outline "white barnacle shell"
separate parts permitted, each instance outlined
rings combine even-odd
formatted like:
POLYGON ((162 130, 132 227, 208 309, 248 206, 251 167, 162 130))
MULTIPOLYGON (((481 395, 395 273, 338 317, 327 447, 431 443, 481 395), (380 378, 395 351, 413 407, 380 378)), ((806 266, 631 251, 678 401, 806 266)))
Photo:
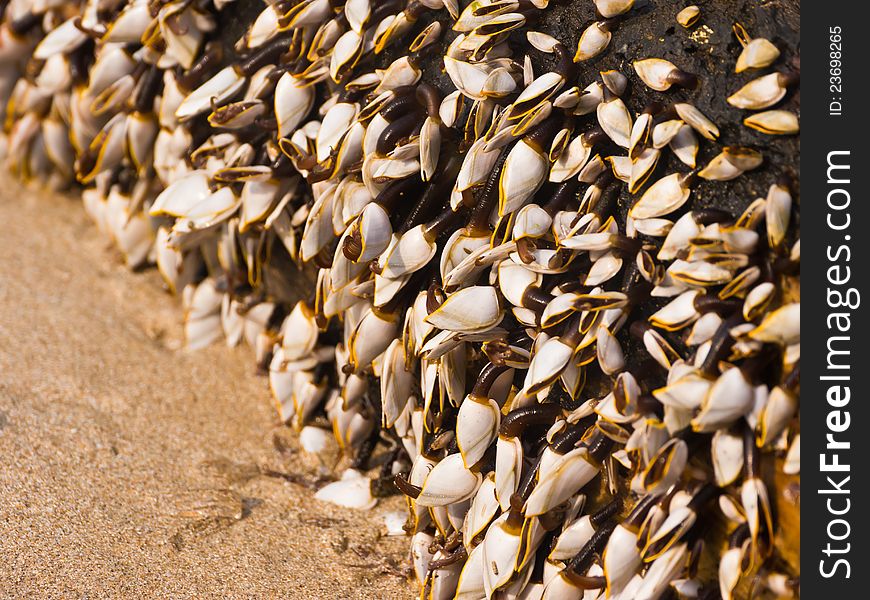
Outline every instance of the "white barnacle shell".
POLYGON ((245 83, 245 78, 239 75, 233 67, 226 67, 188 95, 181 103, 175 111, 175 116, 180 120, 187 120, 212 108, 213 103, 220 104, 241 90, 245 83))
POLYGON ((779 102, 785 95, 787 77, 780 73, 771 73, 748 82, 736 92, 727 98, 728 103, 738 108, 752 110, 759 110, 767 108, 779 102))
POLYGON ((642 559, 638 545, 637 534, 629 529, 624 525, 620 524, 614 529, 609 538, 602 557, 602 564, 604 568, 608 595, 620 594, 634 575, 642 563, 642 559))
POLYGON ((518 119, 530 114, 541 106, 557 92, 564 84, 564 77, 558 73, 554 72, 548 72, 536 78, 522 91, 517 99, 510 108, 509 119, 518 119))
POLYGON ((207 173, 201 170, 191 172, 184 177, 167 186, 156 198, 150 209, 150 215, 155 216, 165 215, 179 217, 185 215, 191 207, 204 199, 211 193, 207 173))
POLYGON ((153 244, 154 234, 148 216, 140 212, 131 213, 128 207, 132 198, 113 188, 106 202, 105 220, 112 237, 124 256, 126 264, 131 268, 137 267, 147 259, 153 244))
POLYGON ((672 547, 654 561, 643 578, 642 582, 633 597, 637 600, 654 600, 660 597, 670 587, 673 580, 677 578, 684 569, 688 553, 687 543, 683 542, 672 547))
POLYGON ((708 392, 702 403, 700 412, 692 421, 692 426, 696 431, 709 432, 728 426, 739 418, 745 415, 751 408, 754 397, 753 388, 739 368, 731 368, 719 377, 708 392))
POLYGON ((649 317, 649 321, 655 326, 660 327, 668 331, 674 331, 682 328, 693 322, 700 316, 694 305, 695 298, 701 293, 697 290, 691 290, 683 293, 678 296, 668 304, 649 317))
POLYGON ((574 347, 564 342, 557 336, 546 341, 533 356, 526 376, 525 385, 527 393, 532 394, 546 387, 555 381, 568 364, 574 352, 574 347))
POLYGON ((799 121, 797 115, 791 112, 783 110, 770 110, 753 114, 745 118, 743 122, 746 126, 766 134, 773 135, 791 135, 799 133, 799 121))
POLYGON ((595 532, 595 528, 590 519, 590 515, 586 515, 577 519, 562 530, 555 545, 548 556, 549 560, 568 560, 578 553, 595 532))
POLYGON ((794 393, 780 385, 773 388, 770 393, 759 418, 757 430, 757 442, 762 447, 772 444, 784 430, 798 409, 798 400, 794 393))
POLYGON ((707 139, 714 141, 719 137, 719 128, 695 106, 688 103, 676 103, 674 107, 679 117, 686 123, 707 139))
POLYGON ((356 31, 361 32, 366 25, 370 16, 371 12, 370 0, 348 0, 344 7, 344 12, 350 27, 356 31))
POLYGON ((549 168, 549 162, 545 153, 522 138, 513 146, 506 159, 502 168, 499 181, 499 215, 503 216, 520 208, 530 199, 546 180, 549 168))
POLYGON ((441 144, 441 140, 440 123, 435 119, 431 117, 427 117, 422 127, 420 134, 420 159, 421 177, 423 181, 430 181, 434 174, 438 163, 441 144))
POLYGON ((475 27, 466 39, 469 40, 490 38, 502 35, 522 26, 526 23, 525 16, 521 13, 517 12, 501 13, 493 17, 475 27))
POLYGON ((443 27, 440 22, 434 21, 424 28, 409 45, 409 50, 412 52, 417 52, 422 49, 427 47, 436 42, 441 36, 443 27))
POLYGON ((476 1, 469 3, 455 21, 453 27, 454 31, 461 32, 469 32, 499 15, 515 11, 519 6, 518 0, 501 0, 497 2, 486 2, 476 1))
POLYGON ((119 45, 107 45, 99 54, 94 64, 91 68, 85 95, 90 98, 95 98, 105 89, 126 75, 132 73, 136 67, 137 61, 119 45))
POLYGON ((318 335, 318 328, 312 311, 305 303, 300 301, 294 307, 282 324, 281 331, 282 336, 281 347, 283 358, 288 361, 295 361, 309 356, 314 350, 318 335))
POLYGON ((485 530, 499 508, 499 504, 496 494, 495 472, 493 470, 484 478, 473 499, 463 525, 463 531, 467 546, 473 538, 485 530))
POLYGON ((533 47, 542 52, 550 53, 554 52, 556 48, 561 42, 552 36, 538 31, 529 31, 526 36, 528 41, 533 47))
POLYGON ((551 168, 549 179, 552 182, 563 182, 577 175, 586 164, 591 156, 591 147, 582 135, 578 135, 569 143, 567 147, 560 155, 551 168))
POLYGON ((466 467, 470 468, 482 459, 487 450, 496 439, 501 415, 498 404, 492 398, 484 398, 468 395, 463 401, 459 409, 456 426, 456 438, 459 449, 466 467))
POLYGON ((388 348, 399 328, 395 315, 382 314, 370 309, 362 318, 348 339, 348 348, 349 354, 348 363, 357 370, 367 368, 375 358, 388 348))
POLYGON ((324 117, 316 138, 316 157, 319 162, 325 161, 331 153, 337 150, 341 139, 351 126, 359 110, 359 106, 354 103, 342 102, 334 105, 330 108, 324 117))
POLYGON ((216 341, 222 334, 220 312, 223 293, 218 291, 213 278, 207 278, 197 285, 191 284, 186 287, 183 294, 183 303, 185 307, 185 329, 186 347, 191 350, 202 348, 216 341))
POLYGON ((690 5, 679 11, 676 17, 677 22, 684 28, 688 28, 697 22, 700 16, 700 9, 695 5, 690 5))
POLYGON ((278 126, 278 137, 282 138, 290 135, 299 125, 312 108, 314 99, 314 91, 312 87, 304 85, 288 72, 283 74, 276 85, 274 97, 274 105, 275 115, 278 126))
POLYGON ((653 147, 659 149, 668 145, 679 132, 680 128, 685 124, 680 120, 676 119, 660 122, 652 128, 652 143, 653 147))
POLYGON ((329 68, 329 74, 333 81, 338 81, 342 73, 355 65, 361 54, 363 49, 363 40, 359 33, 352 28, 343 34, 336 42, 330 57, 329 68))
POLYGON ((680 479, 688 458, 688 447, 684 440, 672 438, 658 449, 650 459, 649 463, 640 477, 643 489, 649 493, 664 492, 680 479))
POLYGON ((64 55, 69 55, 79 46, 87 40, 87 35, 75 25, 76 17, 72 17, 50 31, 40 42, 33 51, 33 57, 40 60, 45 60, 56 54, 64 55))
POLYGON ((305 451, 310 454, 319 455, 323 453, 328 447, 333 438, 332 434, 328 430, 314 426, 304 426, 299 433, 299 437, 300 443, 305 451))
POLYGON ((732 271, 718 264, 701 260, 690 261, 676 260, 668 268, 667 273, 672 279, 686 283, 692 286, 701 286, 722 285, 732 280, 733 276, 732 271))
POLYGON ((699 374, 694 372, 689 372, 672 381, 669 381, 667 386, 653 391, 653 396, 666 406, 682 410, 693 410, 699 406, 709 390, 713 382, 699 374))
POLYGON ((523 539, 520 528, 515 526, 509 521, 511 513, 507 512, 494 521, 487 530, 486 537, 482 543, 483 547, 484 580, 487 597, 491 597, 495 590, 505 585, 511 578, 519 565, 521 547, 523 539))
POLYGON ((653 115, 648 112, 642 112, 634 121, 630 135, 629 146, 629 156, 634 157, 647 143, 652 129, 653 115))
POLYGON ((604 86, 601 82, 595 81, 582 90, 573 111, 575 115, 583 115, 588 114, 596 110, 598 105, 604 100, 604 86))
POLYGON ((314 497, 319 500, 345 507, 366 510, 373 508, 377 503, 377 499, 371 495, 371 481, 365 475, 354 469, 347 469, 342 475, 340 480, 329 484, 318 490, 314 497))
POLYGON ((594 22, 586 28, 580 37, 574 57, 574 62, 581 62, 593 58, 605 50, 611 41, 612 35, 606 25, 602 22, 594 22))
POLYGON ((210 194, 206 198, 189 208, 173 226, 172 233, 179 235, 201 229, 206 229, 232 216, 242 203, 231 187, 223 187, 210 194))
POLYGON ((746 321, 752 321, 762 313, 767 307, 773 298, 776 291, 775 285, 770 282, 764 282, 752 288, 747 294, 744 303, 742 312, 746 321))
POLYGON ((660 155, 660 150, 655 148, 646 148, 639 154, 631 164, 629 183, 629 193, 636 193, 646 182, 658 163, 660 155))
POLYGON ((510 497, 516 492, 523 469, 523 449, 521 440, 516 437, 507 438, 499 435, 496 442, 495 492, 499 505, 504 512, 510 509, 510 497))
POLYGON ((466 259, 479 256, 479 253, 490 249, 488 236, 479 236, 469 235, 465 229, 457 229, 444 244, 441 255, 439 269, 445 288, 449 290, 454 287, 450 282, 453 273, 462 265, 466 259))
POLYGON ((647 86, 656 91, 666 91, 671 87, 672 83, 668 79, 670 75, 677 67, 669 61, 658 58, 649 58, 636 61, 632 64, 636 73, 647 86))
POLYGON ((748 477, 744 481, 740 491, 741 503, 746 516, 746 520, 749 527, 752 541, 756 541, 761 531, 773 532, 771 510, 766 484, 759 477, 748 477))
POLYGON ((601 79, 606 88, 615 96, 621 96, 624 92, 628 84, 628 78, 618 70, 613 69, 600 72, 601 79))
POLYGON ((433 257, 438 249, 434 240, 428 239, 424 225, 419 225, 404 233, 399 239, 395 245, 385 251, 386 257, 382 255, 381 260, 383 267, 381 273, 384 277, 395 279, 414 272, 424 267, 433 257))
POLYGON ((114 20, 109 24, 102 40, 104 42, 131 43, 139 42, 152 21, 147 0, 136 0, 129 3, 114 20))
POLYGON ((669 147, 679 160, 691 168, 695 168, 697 155, 699 147, 697 139, 691 126, 683 124, 669 143, 669 147))
POLYGON ((736 178, 748 170, 755 169, 763 163, 763 156, 757 151, 749 148, 725 147, 721 153, 713 158, 704 169, 699 172, 698 176, 704 179, 718 181, 726 181, 736 178))
POLYGON ((791 475, 795 475, 800 473, 800 434, 797 434, 788 449, 783 468, 784 473, 791 475))
POLYGON ((436 464, 429 473, 415 502, 421 506, 438 507, 457 503, 471 498, 478 488, 482 480, 482 476, 466 468, 460 453, 454 453, 446 457, 436 464))
POLYGON ((382 423, 385 428, 394 427, 408 403, 413 381, 413 373, 406 369, 406 351, 400 339, 394 339, 384 354, 380 383, 382 404, 382 423))
MULTIPOLYGON (((661 523, 655 529, 651 529, 649 537, 643 550, 644 560, 648 562, 653 561, 661 556, 674 546, 695 523, 697 519, 697 514, 691 506, 682 504, 682 496, 675 496, 669 506, 669 513, 661 523)), ((691 496, 685 494, 686 502, 690 501, 691 496)))
MULTIPOLYGON (((465 600, 473 598, 485 598, 486 594, 486 589, 484 579, 485 575, 484 556, 484 546, 481 542, 468 551, 468 556, 463 566, 456 586, 455 597, 458 600, 465 600)), ((472 537, 466 533, 465 537, 472 537)))
POLYGON ((387 211, 379 204, 372 202, 366 204, 359 216, 353 223, 350 228, 353 233, 358 235, 361 249, 359 255, 354 262, 365 264, 377 257, 388 247, 392 236, 392 228, 387 211))
POLYGON ((268 215, 276 199, 281 188, 281 184, 275 178, 264 181, 246 181, 242 189, 241 198, 242 208, 239 228, 240 232, 244 232, 252 225, 265 219, 268 215))
POLYGON ((460 192, 464 191, 473 186, 484 182, 489 175, 497 160, 501 152, 499 148, 489 151, 486 150, 486 142, 482 137, 474 142, 465 155, 456 180, 455 189, 460 192))
POLYGON ((606 375, 613 375, 621 371, 625 366, 625 358, 620 344, 608 327, 602 325, 598 327, 596 339, 596 352, 599 366, 606 375))
POLYGON ((515 216, 512 234, 514 239, 518 240, 525 237, 538 238, 545 236, 549 230, 552 223, 552 219, 549 214, 540 205, 534 204, 529 204, 520 209, 515 216))
POLYGON ((763 321, 758 326, 748 333, 749 337, 757 341, 780 344, 784 346, 789 346, 800 342, 800 302, 787 304, 766 315, 763 321))
POLYGON ((711 455, 716 483, 721 487, 727 486, 734 482, 742 471, 744 463, 744 445, 742 436, 732 433, 725 429, 719 429, 713 436, 711 442, 711 455))
POLYGON ((395 60, 385 70, 376 70, 380 78, 380 82, 373 92, 376 94, 403 86, 416 84, 423 73, 406 55, 395 60))
POLYGON ((753 69, 763 68, 771 65, 780 56, 780 51, 775 45, 765 38, 756 38, 749 41, 744 46, 738 58, 735 69, 736 74, 742 72, 748 69, 753 69))
POLYGON ((641 197, 632 207, 629 212, 633 219, 645 219, 664 216, 680 208, 689 198, 691 191, 689 186, 690 176, 678 173, 674 173, 656 181, 641 197))
POLYGON ((605 18, 608 19, 621 15, 631 10, 634 4, 634 0, 593 0, 597 10, 600 15, 605 18))
POLYGON ((599 468, 591 460, 588 455, 588 448, 580 447, 572 450, 557 459, 546 471, 541 473, 538 483, 530 494, 525 506, 525 512, 526 518, 546 513, 572 496, 587 483, 598 474, 599 468))
POLYGON ((444 61, 445 69, 454 85, 463 95, 476 100, 485 98, 483 92, 489 76, 491 69, 481 65, 458 60, 449 56, 445 56, 444 61))
POLYGON ((411 556, 413 567, 419 583, 423 585, 429 570, 428 566, 435 554, 429 550, 434 538, 432 535, 424 531, 419 531, 412 536, 411 547, 411 556))
POLYGON ((448 127, 452 127, 461 114, 462 108, 462 94, 458 89, 444 97, 439 107, 439 116, 444 125, 448 127))
POLYGON ((733 592, 739 582, 743 569, 743 564, 745 560, 745 546, 737 546, 732 548, 727 549, 722 555, 718 569, 718 574, 720 593, 723 600, 732 600, 733 596, 733 592))
POLYGON ((539 285, 542 280, 542 276, 526 268, 524 265, 515 263, 511 261, 503 261, 498 266, 498 270, 499 286, 502 293, 509 302, 515 306, 523 306, 523 295, 529 286, 539 285))
POLYGON ((237 43, 236 48, 241 50, 258 48, 271 39, 279 33, 279 13, 274 5, 270 5, 260 12, 254 21, 248 28, 245 34, 237 43))
POLYGON ((789 225, 791 217, 792 199, 790 192, 786 187, 778 184, 773 184, 769 189, 765 204, 765 219, 768 239, 771 246, 775 248, 779 248, 783 244, 789 225))
POLYGON ((491 286, 472 286, 460 290, 452 294, 434 311, 425 318, 426 322, 440 329, 468 333, 488 330, 496 325, 501 321, 503 314, 496 289, 491 286))
POLYGON ((599 124, 611 140, 618 145, 624 148, 629 148, 630 144, 630 138, 632 127, 632 120, 631 115, 623 101, 618 96, 597 105, 597 116, 599 124))

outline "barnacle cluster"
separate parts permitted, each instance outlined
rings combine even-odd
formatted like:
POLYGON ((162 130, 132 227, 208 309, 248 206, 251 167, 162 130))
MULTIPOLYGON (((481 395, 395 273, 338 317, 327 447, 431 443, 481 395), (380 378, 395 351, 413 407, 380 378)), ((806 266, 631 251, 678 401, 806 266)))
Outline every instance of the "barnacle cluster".
MULTIPOLYGON (((651 17, 631 0, 582 0, 596 15, 569 41, 536 26, 555 3, 535 0, 266 0, 239 38, 228 43, 222 32, 243 3, 230 0, 10 0, 1 4, 0 45, 1 154, 6 170, 58 188, 80 185, 86 210, 119 247, 131 267, 156 263, 169 288, 183 297, 188 345, 196 348, 220 339, 251 344, 268 377, 281 418, 313 440, 327 421, 341 447, 360 469, 377 446, 389 448, 383 475, 372 484, 355 469, 318 493, 324 499, 361 507, 373 505, 372 491, 396 487, 407 497, 413 566, 425 598, 628 599, 798 596, 797 574, 782 556, 777 480, 799 473, 800 250, 793 178, 782 177, 735 213, 723 207, 692 207, 697 185, 737 179, 766 164, 760 149, 720 143, 720 128, 692 102, 708 76, 653 55, 601 73, 595 67, 625 21, 651 17), (638 89, 659 99, 638 105, 638 89)), ((718 100, 740 126, 770 135, 795 135, 799 118, 781 105, 798 83, 795 68, 778 62, 780 49, 735 23, 740 52, 722 59, 754 76, 718 100)), ((673 23, 689 29, 704 21, 701 8, 659 5, 673 23)))

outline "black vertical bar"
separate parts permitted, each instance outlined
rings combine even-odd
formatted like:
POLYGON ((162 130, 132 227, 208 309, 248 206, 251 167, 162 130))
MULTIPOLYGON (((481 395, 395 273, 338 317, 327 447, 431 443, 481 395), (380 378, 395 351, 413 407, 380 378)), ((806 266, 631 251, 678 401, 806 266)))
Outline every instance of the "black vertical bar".
POLYGON ((806 598, 866 598, 866 566, 870 551, 867 526, 870 431, 864 429, 868 411, 863 385, 870 369, 870 354, 866 350, 866 320, 861 295, 867 292, 870 276, 866 214, 868 177, 866 67, 870 43, 860 3, 803 2, 802 6, 801 133, 802 150, 800 203, 802 244, 802 313, 801 444, 804 458, 801 471, 801 597, 806 598))

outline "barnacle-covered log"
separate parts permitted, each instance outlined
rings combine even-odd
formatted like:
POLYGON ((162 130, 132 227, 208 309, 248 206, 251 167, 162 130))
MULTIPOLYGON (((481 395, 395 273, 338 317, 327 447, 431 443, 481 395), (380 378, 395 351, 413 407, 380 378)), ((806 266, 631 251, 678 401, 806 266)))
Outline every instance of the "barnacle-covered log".
POLYGON ((298 430, 327 423, 354 467, 317 496, 346 506, 371 507, 390 481, 407 497, 414 568, 423 594, 432 598, 730 598, 799 596, 799 398, 800 382, 799 101, 798 4, 709 1, 692 7, 651 1, 405 0, 87 0, 72 2, 9 0, 0 25, 0 91, 4 123, 0 146, 5 168, 23 179, 81 191, 86 210, 119 247, 131 268, 154 264, 184 304, 187 341, 193 349, 221 339, 253 346, 283 420, 298 430), (387 447, 387 461, 370 492, 360 473, 377 446, 387 447))

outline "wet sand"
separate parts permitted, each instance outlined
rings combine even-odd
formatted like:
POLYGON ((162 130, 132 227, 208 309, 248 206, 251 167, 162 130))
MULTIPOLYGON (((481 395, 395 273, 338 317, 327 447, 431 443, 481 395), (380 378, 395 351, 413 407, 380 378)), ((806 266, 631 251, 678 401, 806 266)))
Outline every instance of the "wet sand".
POLYGON ((395 497, 368 512, 347 511, 315 500, 308 486, 318 475, 318 460, 304 454, 289 431, 279 425, 271 405, 266 380, 254 373, 252 354, 247 348, 229 349, 221 345, 192 353, 182 350, 181 306, 164 290, 157 272, 130 273, 73 199, 25 190, 7 181, 0 193, 0 222, 5 224, 0 246, 0 597, 81 598, 155 597, 403 598, 413 597, 413 587, 404 576, 408 538, 384 537, 383 513, 402 507, 395 497), (260 474, 266 469, 293 475, 302 484, 260 474))

